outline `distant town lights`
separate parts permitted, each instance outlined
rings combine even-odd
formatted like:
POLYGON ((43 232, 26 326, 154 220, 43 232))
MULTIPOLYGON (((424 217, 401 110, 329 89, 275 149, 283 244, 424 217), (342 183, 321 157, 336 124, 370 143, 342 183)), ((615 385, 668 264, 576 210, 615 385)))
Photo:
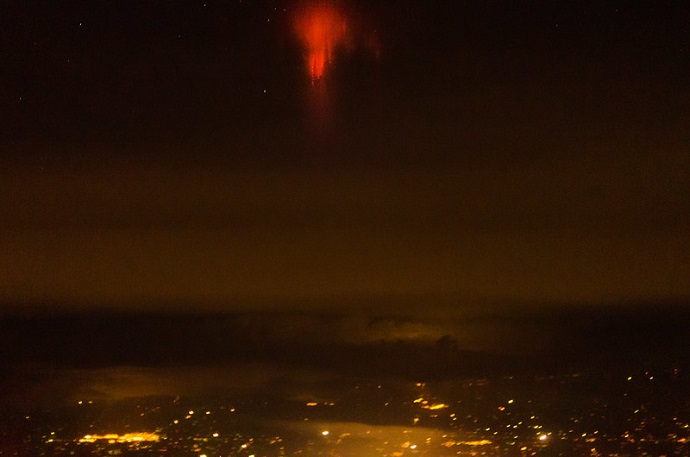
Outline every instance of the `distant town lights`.
POLYGON ((143 432, 138 433, 129 433, 122 435, 115 434, 93 435, 86 435, 78 441, 84 443, 93 443, 101 440, 113 443, 127 443, 149 441, 151 442, 159 440, 159 435, 153 433, 143 432))

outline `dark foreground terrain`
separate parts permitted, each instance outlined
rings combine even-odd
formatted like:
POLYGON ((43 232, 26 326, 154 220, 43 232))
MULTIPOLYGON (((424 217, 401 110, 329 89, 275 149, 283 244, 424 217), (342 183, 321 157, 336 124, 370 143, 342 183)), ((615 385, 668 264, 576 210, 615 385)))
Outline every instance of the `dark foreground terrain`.
POLYGON ((462 455, 505 456, 559 455, 566 456, 686 456, 690 450, 690 372, 684 340, 689 322, 681 308, 656 308, 633 312, 584 310, 549 315, 523 312, 522 317, 465 316, 454 321, 383 315, 354 318, 352 314, 274 313, 270 315, 255 312, 218 315, 179 315, 67 314, 39 316, 8 316, 2 320, 2 409, 0 413, 0 456, 142 455, 235 456, 339 455, 344 456, 462 455))

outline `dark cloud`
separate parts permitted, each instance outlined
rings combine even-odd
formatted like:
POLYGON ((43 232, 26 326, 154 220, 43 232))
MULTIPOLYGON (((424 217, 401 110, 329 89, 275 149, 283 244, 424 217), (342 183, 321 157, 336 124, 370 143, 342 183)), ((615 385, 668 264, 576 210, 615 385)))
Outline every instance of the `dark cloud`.
POLYGON ((687 303, 672 306, 631 305, 618 308, 547 311, 543 308, 452 319, 406 319, 397 317, 299 313, 246 313, 226 315, 97 314, 9 317, 0 320, 0 359, 3 377, 0 381, 0 403, 8 407, 43 407, 85 400, 104 401, 154 395, 204 397, 214 395, 250 396, 263 391, 306 401, 323 400, 344 383, 390 380, 455 380, 468 377, 569 372, 580 370, 595 372, 690 366, 690 355, 684 340, 690 329, 687 303))

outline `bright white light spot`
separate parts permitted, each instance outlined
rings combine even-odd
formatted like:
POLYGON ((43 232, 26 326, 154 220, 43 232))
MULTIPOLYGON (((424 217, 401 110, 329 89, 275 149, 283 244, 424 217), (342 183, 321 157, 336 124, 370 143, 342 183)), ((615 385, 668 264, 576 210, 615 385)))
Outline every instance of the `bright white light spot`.
POLYGON ((547 435, 543 434, 539 436, 539 440, 542 441, 546 441, 548 437, 547 435))
POLYGON ((324 436, 328 436, 329 435, 329 431, 325 430, 320 433, 324 436))

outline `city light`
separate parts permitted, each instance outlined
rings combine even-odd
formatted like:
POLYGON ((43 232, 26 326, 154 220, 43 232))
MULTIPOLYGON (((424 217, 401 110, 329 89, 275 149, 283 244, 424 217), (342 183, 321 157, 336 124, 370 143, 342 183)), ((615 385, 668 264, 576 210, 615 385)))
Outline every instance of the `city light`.
MULTIPOLYGON (((247 456, 312 455, 388 455, 394 457, 417 455, 471 455, 493 457, 516 451, 523 456, 533 456, 546 449, 558 453, 571 447, 586 449, 589 455, 612 455, 603 453, 605 448, 634 451, 628 455, 660 455, 657 450, 674 449, 675 455, 684 455, 690 443, 690 425, 680 410, 675 411, 662 434, 653 435, 648 431, 651 424, 660 425, 650 412, 650 403, 633 399, 628 410, 630 426, 620 434, 610 434, 593 417, 606 418, 611 404, 598 402, 598 410, 585 409, 570 411, 563 421, 548 421, 542 408, 549 408, 530 392, 532 379, 505 381, 501 388, 511 391, 513 401, 505 400, 502 414, 496 410, 497 395, 493 395, 489 384, 484 384, 477 398, 477 384, 473 381, 453 392, 433 383, 425 384, 425 398, 414 394, 413 384, 391 390, 380 384, 343 391, 339 403, 353 405, 361 412, 375 412, 374 419, 351 422, 340 421, 340 408, 331 408, 328 401, 308 402, 318 408, 304 408, 305 401, 297 398, 286 400, 296 408, 286 408, 283 402, 274 403, 270 395, 246 403, 241 407, 251 419, 248 425, 214 412, 226 408, 227 398, 216 404, 205 402, 192 409, 179 407, 176 402, 123 407, 122 424, 134 424, 142 417, 152 421, 159 413, 160 422, 150 422, 151 432, 101 433, 105 425, 93 419, 84 430, 100 431, 71 437, 48 423, 40 440, 45 455, 67 455, 71 452, 90 452, 95 455, 117 455, 129 452, 141 455, 158 455, 179 452, 198 457, 239 453, 247 456), (274 407, 271 414, 277 414, 278 420, 263 421, 262 414, 274 407), (192 420, 169 419, 188 412, 194 414, 192 420), (379 420, 388 416, 396 425, 382 425, 379 420), (490 411, 494 413, 483 417, 476 415, 474 402, 478 411, 490 411), (282 414, 301 409, 299 418, 282 414), (590 421, 591 426, 581 429, 572 426, 590 421), (408 392, 395 398, 392 392, 408 392)), ((539 380, 546 389, 569 382, 572 378, 566 376, 539 380)), ((616 381, 627 388, 632 381, 644 386, 649 382, 648 376, 635 376, 631 382, 624 377, 616 381)), ((96 404, 93 413, 109 406, 96 404)), ((85 419, 93 411, 82 411, 85 419)))
POLYGON ((94 443, 102 440, 111 443, 123 443, 146 442, 154 442, 159 441, 160 437, 156 433, 140 432, 135 433, 127 433, 123 435, 114 434, 94 435, 86 435, 78 441, 84 443, 94 443))

